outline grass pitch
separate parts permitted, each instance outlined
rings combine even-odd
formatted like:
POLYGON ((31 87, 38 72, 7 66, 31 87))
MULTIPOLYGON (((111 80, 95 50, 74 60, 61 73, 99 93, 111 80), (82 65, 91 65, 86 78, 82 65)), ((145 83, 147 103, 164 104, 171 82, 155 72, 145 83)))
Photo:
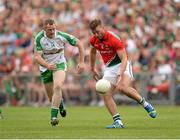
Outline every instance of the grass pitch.
POLYGON ((65 139, 69 138, 80 139, 93 139, 97 138, 102 139, 127 139, 125 138, 134 139, 154 138, 159 139, 176 138, 176 139, 180 138, 180 107, 160 106, 155 106, 159 116, 155 119, 150 118, 143 108, 139 106, 119 106, 118 109, 121 115, 125 128, 123 129, 106 129, 105 126, 112 123, 112 120, 105 107, 67 107, 68 114, 66 118, 60 118, 60 122, 58 126, 52 127, 50 124, 50 108, 43 108, 21 107, 6 107, 2 108, 5 118, 0 120, 0 139, 5 138, 9 139, 22 138, 28 139, 29 138, 38 138, 49 139, 54 138, 65 139))

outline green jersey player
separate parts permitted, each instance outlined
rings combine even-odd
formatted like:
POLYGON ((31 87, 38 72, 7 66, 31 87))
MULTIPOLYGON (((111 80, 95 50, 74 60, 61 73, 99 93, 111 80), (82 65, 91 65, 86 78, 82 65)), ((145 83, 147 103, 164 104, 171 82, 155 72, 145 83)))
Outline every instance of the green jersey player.
POLYGON ((52 126, 53 126, 57 125, 59 121, 57 118, 58 111, 60 111, 61 116, 66 116, 66 111, 63 106, 62 99, 62 93, 61 89, 65 79, 67 66, 66 64, 66 60, 64 54, 64 50, 66 42, 67 43, 73 46, 77 46, 79 51, 79 61, 77 67, 77 72, 80 73, 84 70, 84 49, 82 44, 79 39, 71 35, 61 31, 56 30, 56 26, 54 20, 52 19, 47 19, 46 21, 45 19, 43 26, 43 30, 38 33, 35 38, 35 48, 34 57, 36 61, 40 66, 40 68, 41 78, 45 86, 46 91, 49 99, 51 103, 51 122, 52 126))

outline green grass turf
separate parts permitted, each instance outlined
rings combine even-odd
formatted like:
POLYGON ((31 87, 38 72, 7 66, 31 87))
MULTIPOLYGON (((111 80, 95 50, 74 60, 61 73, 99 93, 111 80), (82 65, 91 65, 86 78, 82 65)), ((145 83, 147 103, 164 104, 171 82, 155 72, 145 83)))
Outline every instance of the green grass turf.
POLYGON ((172 138, 180 138, 180 107, 162 106, 155 106, 159 116, 155 119, 150 118, 143 108, 139 106, 119 106, 118 109, 125 125, 125 129, 105 129, 105 126, 112 123, 112 120, 105 107, 67 107, 68 111, 68 116, 65 118, 60 118, 60 122, 58 126, 52 127, 50 124, 50 109, 48 108, 16 107, 3 107, 2 110, 4 114, 5 118, 0 120, 0 138, 44 138, 48 139, 53 138, 64 138, 62 139, 71 138, 80 138, 85 139, 87 138, 92 139, 99 138, 103 139, 124 138, 134 139, 153 138, 159 138, 163 139, 172 138))

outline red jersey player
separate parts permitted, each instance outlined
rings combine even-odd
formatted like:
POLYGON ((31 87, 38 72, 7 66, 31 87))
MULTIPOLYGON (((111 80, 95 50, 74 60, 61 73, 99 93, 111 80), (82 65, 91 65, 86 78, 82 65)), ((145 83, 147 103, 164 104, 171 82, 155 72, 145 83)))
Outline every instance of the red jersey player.
POLYGON ((97 50, 101 55, 104 63, 106 67, 105 68, 103 78, 104 79, 108 80, 111 84, 111 89, 105 94, 103 94, 103 99, 106 106, 109 112, 112 116, 114 121, 112 125, 109 125, 105 128, 124 128, 124 126, 120 117, 119 113, 118 113, 116 104, 113 98, 113 94, 116 89, 120 90, 122 93, 131 98, 135 100, 142 105, 152 118, 155 118, 157 114, 152 105, 145 100, 145 98, 141 97, 137 91, 131 86, 131 82, 133 78, 132 70, 132 66, 128 60, 127 54, 124 45, 124 43, 112 32, 105 30, 101 22, 101 20, 97 19, 91 21, 89 26, 93 34, 89 41, 90 41, 91 46, 90 57, 90 61, 91 69, 93 76, 96 80, 99 76, 95 68, 96 52, 97 50))

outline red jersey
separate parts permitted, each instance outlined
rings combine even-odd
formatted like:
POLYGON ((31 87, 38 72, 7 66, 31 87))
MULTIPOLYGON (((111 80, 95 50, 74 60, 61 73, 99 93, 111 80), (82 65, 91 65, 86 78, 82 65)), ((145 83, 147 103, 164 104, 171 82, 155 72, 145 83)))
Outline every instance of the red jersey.
POLYGON ((102 57, 104 64, 109 67, 120 63, 121 61, 117 53, 117 50, 120 50, 125 48, 124 43, 114 34, 112 32, 106 31, 104 36, 103 39, 99 40, 94 34, 90 39, 90 44, 95 48, 98 50, 102 57))

